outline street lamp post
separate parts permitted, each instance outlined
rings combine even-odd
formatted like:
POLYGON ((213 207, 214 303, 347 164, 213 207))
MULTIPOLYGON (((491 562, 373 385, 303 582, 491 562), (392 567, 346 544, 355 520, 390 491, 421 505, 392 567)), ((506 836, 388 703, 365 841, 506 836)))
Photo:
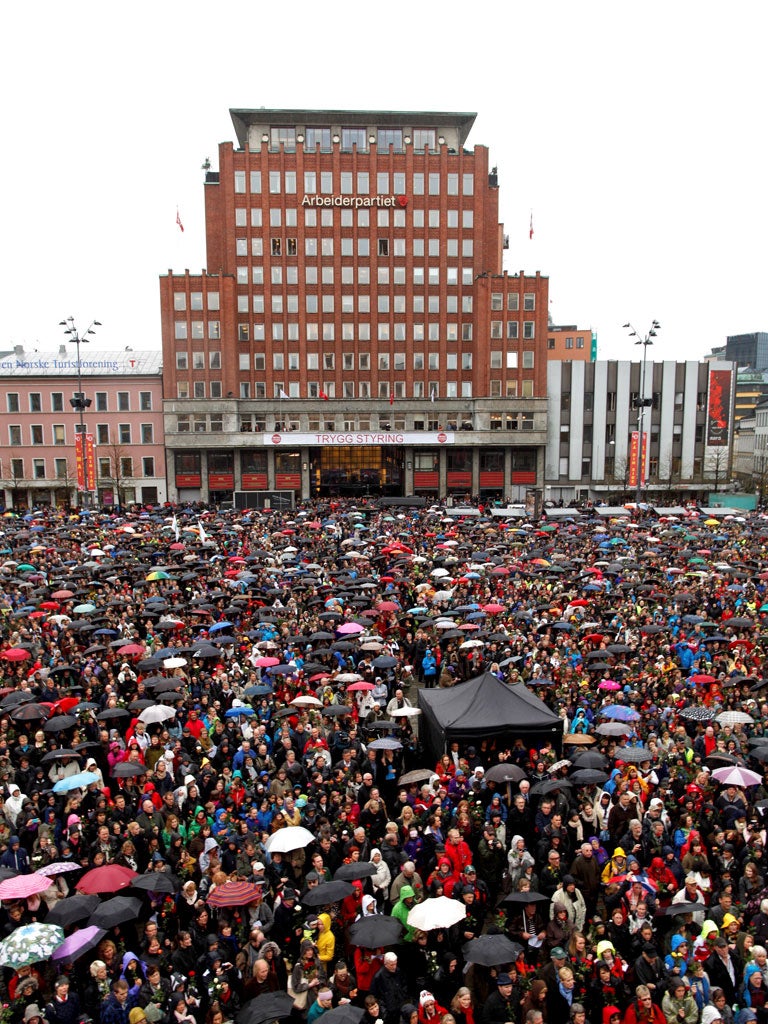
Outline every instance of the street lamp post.
POLYGON ((91 481, 88 462, 86 455, 84 411, 91 406, 91 400, 86 398, 82 386, 80 345, 89 342, 88 335, 95 334, 94 327, 100 327, 101 323, 95 320, 91 322, 88 328, 81 334, 75 325, 74 318, 70 317, 60 322, 60 326, 64 327, 68 340, 76 345, 77 375, 77 384, 78 390, 70 400, 71 407, 79 413, 79 423, 80 449, 83 467, 83 504, 87 506, 90 502, 90 494, 96 481, 91 481))
POLYGON ((635 345, 643 345, 643 351, 640 387, 638 398, 635 403, 638 411, 638 462, 637 473, 636 502, 641 503, 644 482, 646 454, 644 440, 644 412, 646 407, 652 406, 654 400, 645 397, 646 362, 648 346, 653 344, 653 340, 661 326, 657 320, 653 320, 651 327, 645 336, 641 336, 629 322, 623 325, 625 329, 630 329, 630 336, 635 338, 635 345))

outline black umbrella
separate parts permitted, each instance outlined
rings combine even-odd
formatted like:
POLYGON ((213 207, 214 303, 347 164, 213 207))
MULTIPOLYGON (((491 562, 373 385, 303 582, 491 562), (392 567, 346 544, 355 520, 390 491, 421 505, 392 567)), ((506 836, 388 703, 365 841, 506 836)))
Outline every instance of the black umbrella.
POLYGON ((645 747, 618 747, 615 752, 615 756, 617 760, 634 763, 642 763, 646 761, 653 761, 654 757, 652 751, 645 747))
POLYGON ((370 862, 358 861, 343 865, 336 870, 333 877, 335 881, 352 881, 374 876, 376 873, 376 867, 370 862))
POLYGON ((148 768, 144 765, 132 762, 121 762, 114 767, 111 773, 113 778, 124 778, 137 777, 148 773, 148 768))
POLYGON ((549 897, 543 894, 529 890, 522 892, 512 892, 503 898, 502 903, 517 904, 532 904, 538 902, 549 902, 549 897))
POLYGON ((559 778, 551 778, 538 783, 530 789, 530 795, 543 795, 560 788, 571 789, 573 784, 567 779, 559 778))
POLYGON ((689 913, 701 912, 704 908, 704 904, 693 902, 681 902, 656 911, 657 916, 672 916, 681 915, 689 913))
POLYGON ((523 949, 518 943, 511 941, 505 934, 485 934, 464 944, 462 948, 462 955, 466 963, 473 963, 488 967, 497 966, 516 962, 523 949))
POLYGON ((354 892, 354 887, 347 881, 339 879, 322 883, 306 892, 301 899, 302 905, 317 907, 339 902, 354 892))
POLYGON ((26 721, 38 721, 47 718, 49 712, 47 708, 35 703, 28 703, 17 707, 11 714, 11 718, 15 721, 21 722, 26 721))
POLYGON ((497 783, 518 782, 527 778, 525 771, 516 764, 505 763, 495 765, 486 771, 485 776, 485 780, 497 783))
POLYGON ((49 752, 42 757, 41 763, 48 763, 55 760, 66 757, 78 757, 78 752, 73 749, 67 748, 60 748, 49 752))
POLYGON ((173 894, 179 891, 180 887, 180 880, 172 874, 160 871, 162 872, 148 872, 139 876, 131 882, 131 888, 137 889, 147 892, 156 892, 173 894))
POLYGON ((141 900, 135 897, 123 896, 115 896, 100 904, 93 912, 88 922, 89 925, 94 925, 107 930, 127 921, 136 919, 142 906, 141 900))
POLYGON ((356 921, 350 928, 349 940, 352 945, 373 949, 394 944, 398 941, 402 933, 402 925, 398 920, 387 915, 374 914, 356 921))
POLYGON ((606 767, 606 757, 597 751, 589 751, 580 751, 572 755, 573 764, 575 769, 591 768, 600 770, 606 767))
POLYGON ((359 1024, 365 1012, 363 1008, 355 1006, 351 1004, 342 1004, 320 1015, 325 1016, 330 1024, 359 1024))
POLYGON ((63 731, 77 725, 77 718, 71 715, 58 715, 49 719, 43 726, 44 732, 56 732, 63 731))
POLYGON ((97 721, 106 721, 124 717, 129 718, 131 713, 125 708, 114 707, 112 708, 108 708, 96 715, 97 721))
POLYGON ((571 780, 579 785, 603 785, 609 778, 608 774, 602 771, 596 769, 586 768, 580 768, 570 775, 571 780))
POLYGON ((98 895, 77 894, 58 901, 49 911, 46 917, 46 923, 58 925, 65 928, 84 920, 90 916, 100 904, 100 899, 98 895))
POLYGON ((284 992, 267 992, 246 1003, 237 1014, 237 1024, 262 1024, 266 1022, 289 1017, 293 1011, 293 998, 284 992))
POLYGON ((330 705, 317 710, 323 717, 340 717, 352 713, 353 709, 351 706, 341 705, 330 705))

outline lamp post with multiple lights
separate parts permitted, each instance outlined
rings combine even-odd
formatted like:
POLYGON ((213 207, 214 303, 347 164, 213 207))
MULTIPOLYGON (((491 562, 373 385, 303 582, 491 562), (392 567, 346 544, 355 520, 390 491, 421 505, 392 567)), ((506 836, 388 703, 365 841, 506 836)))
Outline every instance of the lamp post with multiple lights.
POLYGON ((86 398, 82 387, 80 346, 90 340, 88 336, 96 333, 94 328, 102 325, 99 321, 93 320, 85 331, 81 334, 77 328, 72 316, 60 322, 60 326, 65 328, 64 332, 68 337, 69 342, 76 345, 77 375, 77 384, 78 390, 70 400, 71 407, 79 413, 79 422, 80 452, 83 468, 83 505, 88 506, 95 481, 91 480, 86 448, 86 439, 84 419, 85 410, 91 406, 91 399, 86 398))
POLYGON ((657 320, 653 320, 649 331, 643 336, 628 322, 622 326, 630 331, 629 337, 636 339, 634 344, 643 346, 643 353, 639 393, 635 404, 638 411, 638 457, 636 499, 638 504, 642 499, 645 471, 646 447, 644 441, 644 416, 645 408, 653 405, 653 398, 645 398, 646 363, 648 346, 653 344, 653 340, 661 326, 657 320))

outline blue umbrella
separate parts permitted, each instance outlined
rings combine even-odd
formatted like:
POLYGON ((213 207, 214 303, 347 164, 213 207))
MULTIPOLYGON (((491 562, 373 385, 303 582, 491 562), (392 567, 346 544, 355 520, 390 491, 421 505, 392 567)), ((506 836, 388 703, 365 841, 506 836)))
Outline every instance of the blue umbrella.
POLYGON ((640 719, 640 714, 631 708, 621 705, 610 705, 600 709, 599 713, 602 717, 606 717, 625 722, 636 721, 640 719))
POLYGON ((222 629, 229 628, 235 628, 233 623, 226 621, 217 622, 210 626, 208 630, 209 635, 214 632, 222 629))
POLYGON ((230 718, 235 718, 240 716, 251 717, 255 712, 251 707, 243 706, 235 707, 228 709, 225 713, 225 717, 230 718))
POLYGON ((91 784, 99 781, 100 777, 97 773, 91 772, 81 772, 61 779, 53 785, 53 792, 56 793, 68 792, 76 788, 85 789, 91 784))

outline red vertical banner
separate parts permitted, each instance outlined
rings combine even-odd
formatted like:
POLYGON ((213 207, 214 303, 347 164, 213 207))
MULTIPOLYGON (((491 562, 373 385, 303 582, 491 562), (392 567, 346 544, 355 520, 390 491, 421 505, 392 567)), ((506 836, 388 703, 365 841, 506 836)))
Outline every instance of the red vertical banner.
POLYGON ((638 431, 631 432, 629 459, 628 486, 635 489, 638 485, 640 455, 640 435, 638 431))
POLYGON ((75 453, 76 461, 77 483, 78 490, 82 492, 87 491, 86 465, 85 454, 84 435, 78 432, 75 436, 75 453))
POLYGON ((95 448, 94 438, 93 434, 85 434, 85 464, 86 490, 91 491, 95 490, 96 480, 95 448))
POLYGON ((640 486, 644 487, 646 483, 647 451, 648 451, 648 433, 643 431, 640 448, 639 457, 639 466, 640 486))
POLYGON ((724 447, 728 445, 730 421, 731 395, 731 383, 732 372, 728 370, 710 370, 709 377, 708 410, 707 415, 707 445, 711 447, 724 447))

